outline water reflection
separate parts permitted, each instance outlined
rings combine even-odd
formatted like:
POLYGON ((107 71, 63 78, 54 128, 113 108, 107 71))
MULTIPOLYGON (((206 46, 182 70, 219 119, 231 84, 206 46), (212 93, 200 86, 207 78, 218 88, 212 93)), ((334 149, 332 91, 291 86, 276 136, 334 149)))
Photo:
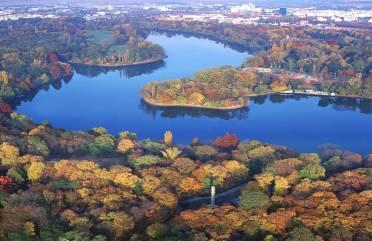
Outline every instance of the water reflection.
POLYGON ((10 103, 12 107, 16 110, 18 105, 19 106, 24 102, 32 102, 35 97, 41 90, 48 91, 51 87, 57 90, 61 89, 63 85, 63 83, 67 84, 72 80, 73 76, 74 75, 70 75, 65 77, 61 79, 55 80, 46 84, 39 86, 40 87, 30 89, 30 90, 21 96, 20 96, 16 98, 10 103))
POLYGON ((230 42, 213 37, 209 37, 202 34, 192 33, 182 32, 178 32, 162 30, 158 30, 150 32, 145 30, 142 34, 145 39, 148 35, 153 34, 151 35, 158 34, 164 35, 170 38, 174 37, 175 36, 182 36, 186 38, 195 38, 208 40, 213 41, 219 44, 223 44, 225 48, 229 48, 234 50, 240 53, 246 53, 247 51, 247 47, 242 45, 231 42, 230 42))
MULTIPOLYGON (((332 107, 332 109, 339 111, 350 111, 355 112, 359 111, 361 113, 368 114, 372 114, 372 100, 336 97, 324 97, 304 96, 296 95, 292 96, 276 95, 272 95, 268 96, 251 97, 251 104, 262 105, 269 102, 275 104, 283 103, 290 100, 294 100, 298 101, 306 99, 315 98, 319 98, 318 105, 320 107, 332 107)), ((140 108, 146 113, 152 115, 154 120, 158 116, 173 119, 180 117, 202 117, 217 118, 225 120, 235 119, 240 120, 248 119, 249 107, 231 111, 227 111, 204 109, 181 107, 160 107, 149 105, 141 99, 140 108)))
POLYGON ((121 77, 130 78, 131 78, 145 74, 150 74, 159 69, 162 68, 166 67, 166 62, 162 60, 156 62, 145 64, 132 66, 120 67, 105 67, 91 66, 78 64, 74 64, 73 66, 76 73, 89 77, 96 77, 101 74, 106 74, 109 72, 114 72, 119 71, 121 77))
POLYGON ((175 119, 175 118, 188 116, 197 118, 200 117, 218 118, 223 120, 236 119, 240 120, 247 119, 248 117, 249 108, 243 108, 238 110, 230 111, 226 111, 206 109, 195 108, 183 107, 159 107, 150 105, 145 102, 141 100, 140 108, 145 112, 152 115, 154 120, 158 116, 165 118, 175 119))
POLYGON ((321 97, 319 101, 319 102, 318 106, 322 107, 326 107, 331 106, 334 110, 341 111, 360 111, 361 113, 368 114, 372 114, 372 100, 364 99, 360 99, 341 97, 333 98, 325 97, 321 97))

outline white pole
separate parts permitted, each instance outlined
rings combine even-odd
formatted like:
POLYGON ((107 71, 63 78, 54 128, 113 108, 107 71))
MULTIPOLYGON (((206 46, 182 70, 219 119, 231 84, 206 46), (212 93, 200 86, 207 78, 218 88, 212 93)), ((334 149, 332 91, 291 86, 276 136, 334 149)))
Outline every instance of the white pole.
POLYGON ((211 206, 214 207, 215 205, 215 193, 216 191, 215 186, 211 186, 211 206))

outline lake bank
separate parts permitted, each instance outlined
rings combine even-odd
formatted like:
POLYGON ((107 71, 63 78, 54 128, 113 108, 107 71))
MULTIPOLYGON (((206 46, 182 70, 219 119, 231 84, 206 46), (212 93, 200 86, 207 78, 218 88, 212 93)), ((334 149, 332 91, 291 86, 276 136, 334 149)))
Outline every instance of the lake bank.
POLYGON ((95 64, 87 63, 76 61, 69 61, 70 64, 74 64, 87 66, 96 67, 115 68, 128 67, 132 66, 136 66, 148 64, 155 63, 161 61, 163 61, 169 57, 167 55, 166 57, 153 59, 148 60, 144 61, 136 62, 125 64, 118 64, 114 65, 110 64, 95 64))
POLYGON ((171 108, 150 106, 142 101, 141 88, 144 84, 157 80, 178 79, 184 77, 190 77, 199 70, 228 65, 239 67, 248 53, 239 53, 223 45, 205 39, 189 38, 179 35, 171 37, 158 34, 149 36, 149 40, 165 47, 168 57, 163 65, 149 69, 147 65, 141 65, 136 68, 128 68, 129 75, 123 73, 123 69, 91 67, 86 71, 77 71, 75 65, 73 78, 68 81, 59 81, 54 84, 41 88, 34 94, 13 105, 17 112, 25 115, 40 123, 44 120, 48 120, 55 127, 73 131, 87 130, 99 126, 106 127, 113 136, 123 130, 129 130, 137 133, 139 139, 161 139, 165 131, 171 129, 177 143, 189 144, 194 136, 198 136, 202 142, 210 141, 226 132, 235 133, 243 140, 255 139, 270 143, 285 145, 303 152, 316 152, 319 146, 326 143, 333 143, 345 149, 365 154, 370 153, 372 131, 371 127, 372 105, 369 100, 357 101, 353 99, 309 96, 310 97, 276 95, 252 97, 248 108, 226 111, 191 108, 171 108))
POLYGON ((214 107, 198 105, 186 104, 169 104, 157 103, 145 97, 143 97, 144 102, 150 105, 160 107, 170 107, 189 108, 195 108, 200 109, 215 110, 228 111, 241 109, 250 106, 248 105, 243 105, 245 104, 226 107, 214 107))

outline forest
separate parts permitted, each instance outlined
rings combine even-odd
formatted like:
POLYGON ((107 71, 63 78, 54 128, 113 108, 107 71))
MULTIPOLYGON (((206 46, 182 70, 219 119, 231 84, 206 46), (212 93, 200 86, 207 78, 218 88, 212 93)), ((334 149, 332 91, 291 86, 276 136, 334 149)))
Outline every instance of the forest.
POLYGON ((213 69, 196 73, 193 79, 184 79, 173 81, 169 81, 157 83, 150 83, 143 86, 142 93, 144 100, 149 103, 154 103, 167 106, 167 105, 188 106, 206 108, 212 108, 216 109, 221 108, 240 108, 246 106, 248 103, 248 98, 246 98, 252 91, 254 79, 257 77, 252 73, 247 71, 243 72, 227 67, 225 68, 213 69))
POLYGON ((294 74, 284 70, 273 71, 267 68, 263 68, 247 67, 243 68, 221 67, 213 69, 198 71, 192 79, 187 78, 162 82, 152 82, 143 86, 142 90, 142 94, 144 101, 152 105, 208 108, 219 109, 232 109, 245 107, 249 105, 249 98, 253 96, 287 93, 305 93, 311 91, 319 91, 319 93, 330 96, 350 96, 366 98, 372 98, 372 89, 358 87, 355 81, 351 81, 345 86, 329 81, 321 81, 320 79, 310 76, 294 74))
POLYGON ((87 22, 79 18, 67 18, 54 20, 32 19, 24 19, 17 21, 0 21, 0 102, 9 103, 12 99, 20 97, 32 90, 57 80, 70 79, 73 74, 73 68, 71 63, 77 63, 110 66, 132 64, 155 61, 166 57, 164 50, 159 46, 145 40, 123 19, 108 22, 104 21, 87 22))
POLYGON ((194 34, 227 43, 237 44, 249 50, 255 56, 244 63, 245 67, 269 68, 274 71, 286 71, 290 73, 296 73, 310 75, 320 80, 324 88, 329 92, 335 92, 344 96, 350 96, 371 97, 372 91, 372 83, 371 70, 372 64, 370 56, 371 50, 371 31, 360 29, 328 29, 304 26, 240 25, 213 23, 175 21, 157 20, 151 19, 151 21, 139 21, 135 23, 136 27, 145 31, 162 31, 172 33, 185 33, 194 34))
POLYGON ((0 123, 0 236, 2 240, 61 240, 208 240, 279 240, 294 241, 299 240, 316 241, 326 240, 365 241, 370 240, 371 226, 370 212, 372 155, 362 156, 356 153, 342 150, 334 146, 324 146, 319 153, 300 153, 285 147, 272 145, 253 140, 242 143, 236 135, 227 133, 210 143, 203 143, 196 137, 187 145, 180 146, 173 142, 173 134, 169 131, 165 132, 163 140, 138 140, 135 133, 122 132, 116 137, 110 134, 103 128, 95 128, 87 132, 69 132, 54 128, 48 123, 36 124, 26 117, 15 113, 1 114, 0 123), (191 209, 183 209, 182 202, 189 197, 208 195, 210 186, 215 185, 218 193, 244 183, 237 202, 230 202, 214 207, 206 205, 191 209))

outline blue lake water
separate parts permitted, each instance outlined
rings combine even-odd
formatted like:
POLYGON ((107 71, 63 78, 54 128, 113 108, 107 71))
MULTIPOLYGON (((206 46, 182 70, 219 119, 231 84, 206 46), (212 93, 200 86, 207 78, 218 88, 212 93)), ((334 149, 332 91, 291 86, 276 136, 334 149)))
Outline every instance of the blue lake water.
POLYGON ((366 154, 372 152, 372 101, 358 101, 350 99, 310 97, 286 97, 276 96, 255 98, 251 102, 249 109, 227 112, 176 108, 172 109, 151 107, 141 102, 140 87, 150 81, 158 81, 192 76, 197 70, 226 65, 239 66, 249 54, 210 40, 179 35, 171 36, 152 34, 148 39, 164 47, 169 57, 163 62, 141 66, 112 70, 93 67, 76 66, 74 75, 71 80, 58 82, 47 88, 42 89, 34 96, 27 101, 21 102, 16 111, 26 115, 38 123, 46 119, 55 127, 70 130, 86 130, 99 126, 105 127, 113 134, 126 130, 136 132, 139 138, 161 139, 166 130, 172 130, 176 142, 188 144, 194 136, 204 141, 211 140, 227 132, 235 133, 243 140, 256 139, 269 143, 289 146, 299 151, 316 152, 321 144, 335 144, 344 149, 366 154))

